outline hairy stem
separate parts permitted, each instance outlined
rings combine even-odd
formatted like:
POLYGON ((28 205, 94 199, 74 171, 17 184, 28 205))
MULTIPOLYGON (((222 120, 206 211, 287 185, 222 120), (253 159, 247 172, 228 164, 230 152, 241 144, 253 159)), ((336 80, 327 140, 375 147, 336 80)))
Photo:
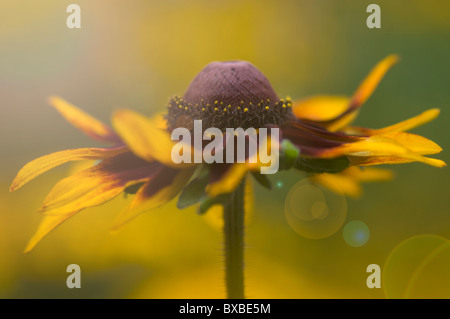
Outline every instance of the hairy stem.
POLYGON ((227 295, 229 299, 244 299, 244 182, 242 182, 231 195, 230 201, 224 205, 224 226, 225 248, 225 259, 226 281, 227 295))

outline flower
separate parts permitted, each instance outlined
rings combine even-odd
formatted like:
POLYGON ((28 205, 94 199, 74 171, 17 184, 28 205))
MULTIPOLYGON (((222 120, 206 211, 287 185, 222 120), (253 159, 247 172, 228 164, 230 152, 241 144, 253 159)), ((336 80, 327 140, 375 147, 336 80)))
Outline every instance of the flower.
MULTIPOLYGON (((357 181, 385 179, 391 176, 384 170, 371 170, 361 171, 360 167, 372 165, 402 163, 417 161, 438 167, 446 166, 443 161, 423 156, 440 152, 441 148, 427 138, 404 132, 433 119, 440 113, 438 109, 431 109, 413 118, 382 129, 372 129, 348 126, 356 116, 360 107, 370 96, 388 69, 397 62, 397 56, 389 56, 378 64, 363 82, 352 97, 318 96, 294 102, 289 98, 280 99, 265 76, 252 64, 242 61, 214 62, 209 64, 196 76, 183 96, 171 98, 166 115, 149 118, 129 110, 120 110, 114 113, 112 120, 113 129, 58 97, 50 97, 50 103, 70 123, 92 138, 114 146, 105 148, 83 148, 62 151, 43 156, 28 163, 20 170, 10 187, 10 191, 16 190, 32 179, 52 168, 71 161, 96 160, 96 164, 58 182, 45 199, 39 211, 45 215, 36 233, 25 248, 29 252, 39 241, 58 225, 85 208, 100 205, 124 192, 135 195, 129 207, 118 216, 113 228, 117 229, 141 213, 166 203, 180 194, 177 207, 183 208, 198 203, 200 212, 205 212, 214 205, 225 203, 233 191, 250 172, 258 182, 270 188, 270 181, 256 169, 263 164, 237 163, 186 163, 176 164, 172 161, 171 151, 176 142, 171 140, 171 131, 179 127, 193 129, 195 120, 202 120, 205 127, 215 127, 224 132, 226 128, 249 128, 278 127, 282 136, 277 140, 270 138, 267 143, 274 143, 279 150, 281 169, 295 168, 313 174, 317 181, 329 186, 347 183, 346 193, 356 195, 359 191, 357 181)), ((254 156, 247 152, 247 157, 254 156)))

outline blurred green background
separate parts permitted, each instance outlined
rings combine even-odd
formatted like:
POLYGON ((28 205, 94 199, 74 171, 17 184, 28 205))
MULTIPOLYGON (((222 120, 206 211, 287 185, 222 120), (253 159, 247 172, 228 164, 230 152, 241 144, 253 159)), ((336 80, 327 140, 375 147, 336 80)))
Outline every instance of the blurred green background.
MULTIPOLYGON (((356 125, 378 128, 400 121, 433 107, 442 109, 438 119, 413 131, 437 142, 444 150, 438 157, 449 163, 450 79, 450 2, 409 0, 383 1, 267 1, 262 0, 216 1, 120 1, 2 0, 0 4, 0 95, 1 99, 0 136, 2 162, 0 176, 0 298, 224 298, 222 235, 192 209, 178 211, 172 203, 138 218, 117 235, 110 235, 109 228, 114 218, 130 200, 120 197, 102 206, 85 210, 56 229, 29 254, 22 253, 26 243, 35 231, 41 219, 37 209, 53 185, 75 167, 68 165, 55 169, 33 181, 15 193, 9 193, 8 188, 17 171, 27 162, 41 155, 64 149, 97 145, 64 121, 47 103, 49 95, 59 95, 107 123, 114 109, 125 107, 149 115, 163 111, 170 96, 183 94, 191 79, 210 61, 241 59, 250 61, 268 77, 279 95, 299 98, 319 94, 351 94, 373 66, 388 54, 397 53, 402 61, 392 69, 361 111, 356 125), (73 2, 81 6, 82 29, 66 28, 66 6, 73 2), (66 288, 66 266, 73 263, 80 265, 82 273, 82 289, 66 288), (372 2, 381 6, 381 29, 368 29, 366 8, 372 2)), ((304 175, 283 172, 271 178, 279 185, 272 192, 255 187, 255 213, 247 228, 246 269, 248 298, 319 298, 450 297, 450 248, 449 171, 415 163, 392 167, 397 177, 391 182, 367 185, 361 199, 348 199, 345 223, 361 220, 371 232, 368 241, 360 247, 352 247, 343 238, 343 227, 327 238, 314 240, 299 236, 287 223, 284 212, 286 194, 304 175), (374 263, 380 265, 383 278, 382 289, 368 289, 366 267, 374 263)))

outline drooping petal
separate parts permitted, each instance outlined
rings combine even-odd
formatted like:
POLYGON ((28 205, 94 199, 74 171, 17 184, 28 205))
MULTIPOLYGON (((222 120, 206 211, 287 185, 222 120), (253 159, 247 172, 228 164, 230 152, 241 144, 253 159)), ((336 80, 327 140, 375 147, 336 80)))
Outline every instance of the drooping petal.
POLYGON ((18 173, 11 185, 10 191, 15 191, 34 178, 47 171, 55 167, 71 161, 88 160, 95 160, 111 158, 127 151, 127 147, 121 146, 123 147, 109 148, 85 148, 68 150, 52 153, 38 158, 25 165, 18 173))
POLYGON ((354 179, 346 175, 337 173, 338 174, 333 174, 324 173, 316 175, 310 177, 311 182, 323 185, 323 186, 332 191, 336 193, 341 195, 345 195, 353 197, 360 197, 362 190, 360 184, 354 179))
POLYGON ((318 183, 339 194, 342 194, 353 197, 359 197, 362 192, 361 182, 378 182, 391 180, 393 176, 392 171, 384 169, 368 167, 363 169, 359 167, 352 166, 339 173, 333 174, 324 173, 311 176, 310 178, 313 183, 318 183))
POLYGON ((128 152, 106 160, 90 168, 68 177, 58 182, 45 199, 41 207, 40 212, 50 215, 62 215, 80 211, 82 209, 102 204, 110 200, 119 194, 128 186, 148 180, 162 165, 156 162, 149 163, 139 158, 135 157, 132 153, 128 152))
POLYGON ((129 207, 118 216, 112 227, 112 231, 117 231, 121 229, 121 227, 141 214, 145 212, 158 207, 166 203, 175 197, 187 183, 194 172, 194 168, 189 168, 181 170, 175 170, 164 166, 161 170, 150 178, 147 183, 140 188, 129 207))
POLYGON ((55 96, 49 98, 49 102, 67 121, 87 135, 92 138, 98 140, 105 142, 117 143, 121 143, 121 141, 117 134, 107 125, 96 119, 90 115, 81 110, 75 106, 60 98, 55 96))
POLYGON ((31 251, 49 232, 84 208, 91 206, 99 205, 111 199, 123 191, 125 187, 148 179, 161 165, 158 163, 148 163, 136 157, 130 153, 120 154, 115 158, 105 160, 101 163, 93 167, 84 170, 72 176, 62 180, 56 185, 47 197, 41 209, 46 215, 39 226, 37 231, 26 246, 25 252, 31 251))
POLYGON ((374 182, 387 181, 392 180, 394 175, 392 171, 387 169, 370 167, 363 168, 352 166, 343 171, 342 174, 349 176, 358 181, 363 182, 374 182))
POLYGON ((59 215, 53 215, 45 216, 41 222, 36 232, 27 244, 26 249, 25 247, 24 253, 27 253, 31 251, 48 233, 78 212, 73 212, 69 214, 59 215))
POLYGON ((390 126, 379 129, 371 129, 359 127, 349 127, 344 130, 354 134, 377 135, 393 132, 401 132, 410 130, 416 127, 420 126, 429 122, 436 118, 439 114, 440 110, 436 108, 430 109, 414 117, 390 126))
POLYGON ((113 117, 113 125, 121 137, 134 153, 138 156, 148 161, 156 160, 167 166, 180 169, 192 165, 187 163, 175 164, 171 156, 172 149, 175 144, 171 139, 170 134, 166 131, 157 127, 152 120, 132 111, 126 110, 120 110, 115 113, 113 117))

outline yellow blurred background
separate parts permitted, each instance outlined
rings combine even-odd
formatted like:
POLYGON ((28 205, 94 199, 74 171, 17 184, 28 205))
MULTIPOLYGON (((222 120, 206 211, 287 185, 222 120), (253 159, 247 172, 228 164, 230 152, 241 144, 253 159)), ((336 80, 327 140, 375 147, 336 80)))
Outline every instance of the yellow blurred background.
MULTIPOLYGON (((49 95, 59 95, 107 123, 114 109, 125 107, 149 115, 163 111, 170 96, 183 94, 191 79, 210 61, 240 59, 250 61, 266 75, 279 95, 300 98, 321 93, 350 95, 371 68, 389 53, 400 54, 402 61, 391 70, 360 113, 357 125, 377 128, 398 122, 433 107, 442 108, 437 120, 414 131, 437 142, 445 150, 438 156, 449 164, 450 76, 450 2, 409 0, 384 1, 304 1, 246 0, 226 1, 172 0, 168 1, 4 0, 0 2, 0 138, 2 158, 0 179, 0 298, 224 298, 222 235, 193 209, 177 210, 174 202, 138 218, 116 235, 111 235, 109 229, 114 218, 130 200, 120 197, 100 207, 87 209, 57 228, 29 254, 21 253, 42 218, 36 211, 53 185, 77 167, 66 164, 38 178, 15 193, 9 193, 8 188, 17 171, 27 162, 39 156, 63 149, 100 145, 92 141, 65 122, 47 103, 49 95), (80 265, 82 273, 82 289, 68 289, 66 267, 74 263, 80 265), (366 28, 367 5, 375 2, 381 6, 381 29, 366 28), (81 29, 68 29, 66 7, 73 1, 81 6, 81 29)), ((450 207, 449 170, 432 168, 419 163, 392 167, 397 177, 390 183, 366 185, 361 199, 346 199, 344 224, 323 240, 301 237, 290 225, 285 216, 285 203, 288 193, 306 175, 290 172, 270 177, 277 186, 271 191, 255 187, 255 211, 246 233, 246 289, 249 298, 450 298, 450 207), (356 247, 344 235, 345 225, 356 220, 367 226, 364 243, 356 247), (380 264, 383 280, 381 289, 369 289, 366 284, 368 264, 380 264)))

